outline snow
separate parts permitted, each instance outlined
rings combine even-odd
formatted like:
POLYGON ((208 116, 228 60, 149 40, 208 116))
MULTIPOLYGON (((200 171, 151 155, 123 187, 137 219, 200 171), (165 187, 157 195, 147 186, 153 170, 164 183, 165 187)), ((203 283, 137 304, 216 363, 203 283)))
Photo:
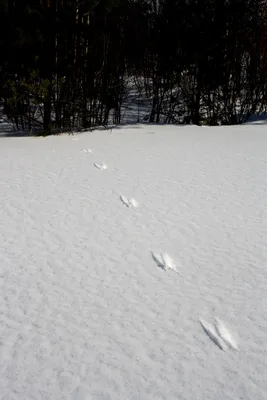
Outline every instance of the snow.
POLYGON ((94 163, 94 166, 98 169, 103 170, 101 171, 108 169, 107 165, 104 163, 94 163))
POLYGON ((200 323, 203 329, 211 340, 222 350, 226 350, 226 348, 222 339, 218 333, 217 333, 215 328, 212 324, 208 323, 207 322, 200 319, 200 323))
POLYGON ((0 399, 27 400, 138 400, 265 400, 267 396, 267 144, 266 126, 258 124, 233 127, 186 127, 139 125, 105 131, 45 138, 25 137, 0 137, 0 399), (167 268, 164 272, 150 255, 162 255, 177 266, 178 274, 167 268), (134 196, 140 207, 126 207, 120 196, 134 196), (224 343, 225 352, 214 344, 210 331, 224 343), (109 167, 103 173, 95 168, 95 164, 109 167), (92 154, 85 154, 81 149, 92 149, 92 154))
POLYGON ((122 195, 121 194, 120 198, 122 202, 126 207, 130 207, 137 208, 139 205, 137 201, 133 198, 127 198, 126 196, 122 195))
POLYGON ((169 269, 173 270, 178 273, 178 271, 174 261, 168 254, 164 253, 156 253, 152 252, 152 256, 157 265, 165 271, 169 269))
POLYGON ((226 351, 227 350, 227 346, 235 350, 239 349, 238 348, 236 343, 232 335, 226 327, 224 323, 218 318, 215 318, 215 322, 214 325, 211 324, 204 321, 200 319, 200 323, 203 329, 211 340, 222 350, 226 351))
POLYGON ((217 333, 222 340, 231 348, 237 351, 238 347, 235 340, 232 335, 226 327, 224 323, 218 318, 216 318, 215 326, 216 330, 217 333))

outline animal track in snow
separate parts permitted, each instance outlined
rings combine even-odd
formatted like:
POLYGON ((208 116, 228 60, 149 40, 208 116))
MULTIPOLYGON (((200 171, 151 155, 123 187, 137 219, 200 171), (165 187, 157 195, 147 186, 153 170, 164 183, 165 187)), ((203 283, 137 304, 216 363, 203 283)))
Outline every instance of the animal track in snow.
POLYGON ((171 257, 168 254, 164 253, 156 253, 152 252, 152 256, 155 262, 157 263, 158 267, 159 267, 166 271, 166 270, 170 269, 174 271, 179 274, 175 263, 171 257))
POLYGON ((226 344, 231 348, 235 350, 238 350, 238 347, 236 342, 231 334, 222 321, 218 318, 216 318, 215 321, 215 328, 217 333, 226 344))
POLYGON ((199 321, 202 327, 205 332, 209 337, 220 349, 225 351, 228 347, 237 350, 237 345, 235 341, 230 333, 223 323, 217 318, 215 319, 215 323, 214 325, 206 322, 206 321, 200 319, 199 321))
POLYGON ((226 350, 224 343, 222 341, 217 333, 215 328, 212 324, 208 323, 205 321, 200 319, 199 321, 203 329, 209 338, 222 350, 226 350))
POLYGON ((107 166, 105 163, 99 163, 101 164, 97 163, 94 163, 95 167, 101 170, 107 170, 108 167, 107 166))
POLYGON ((79 386, 74 390, 73 391, 70 396, 70 400, 90 400, 89 395, 85 389, 83 387, 79 386))
POLYGON ((88 148, 88 149, 85 148, 81 150, 82 152, 87 153, 92 153, 92 149, 88 148))
POLYGON ((128 198, 125 196, 121 195, 120 198, 122 202, 123 202, 125 206, 130 207, 132 207, 137 208, 139 204, 138 203, 134 198, 128 198))

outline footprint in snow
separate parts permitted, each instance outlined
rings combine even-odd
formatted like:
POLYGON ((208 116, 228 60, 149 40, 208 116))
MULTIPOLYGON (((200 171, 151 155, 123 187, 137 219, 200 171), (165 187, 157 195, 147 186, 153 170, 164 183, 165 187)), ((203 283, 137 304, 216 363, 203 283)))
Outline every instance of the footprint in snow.
POLYGON ((219 318, 215 318, 215 328, 217 333, 221 338, 228 346, 229 347, 235 350, 238 350, 238 347, 236 342, 232 335, 221 320, 219 318))
POLYGON ((170 269, 174 271, 178 274, 179 274, 177 267, 175 263, 171 257, 168 254, 164 253, 156 253, 152 252, 152 257, 157 264, 160 268, 166 271, 166 270, 170 269))
POLYGON ((89 149, 85 149, 85 148, 81 150, 82 152, 87 153, 92 153, 92 149, 88 148, 89 149))
POLYGON ((107 170, 108 167, 107 166, 105 163, 99 163, 101 164, 97 163, 94 163, 94 166, 99 169, 102 170, 107 170))
POLYGON ((237 345, 235 341, 230 333, 222 322, 217 318, 214 325, 200 319, 199 321, 203 329, 210 339, 222 350, 227 350, 227 347, 231 347, 233 349, 237 350, 237 345))
POLYGON ((73 391, 70 396, 70 400, 90 400, 91 398, 88 393, 83 387, 79 386, 74 390, 73 391))
POLYGON ((128 198, 125 196, 121 195, 120 198, 124 205, 128 207, 130 207, 137 208, 139 204, 138 203, 134 198, 128 198))
POLYGON ((222 350, 226 350, 224 343, 222 341, 218 335, 215 328, 212 324, 210 324, 205 321, 200 319, 199 321, 203 329, 209 338, 222 350))

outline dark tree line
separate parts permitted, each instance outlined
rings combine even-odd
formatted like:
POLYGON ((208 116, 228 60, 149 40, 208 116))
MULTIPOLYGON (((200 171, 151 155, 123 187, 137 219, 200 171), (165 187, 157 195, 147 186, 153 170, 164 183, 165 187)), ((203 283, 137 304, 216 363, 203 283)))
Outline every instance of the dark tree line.
POLYGON ((47 133, 70 129, 80 129, 100 125, 106 125, 110 122, 118 124, 130 114, 135 121, 144 119, 151 122, 209 124, 230 124, 243 122, 251 115, 265 110, 267 103, 267 0, 0 0, 0 98, 4 112, 18 129, 37 130, 47 133))

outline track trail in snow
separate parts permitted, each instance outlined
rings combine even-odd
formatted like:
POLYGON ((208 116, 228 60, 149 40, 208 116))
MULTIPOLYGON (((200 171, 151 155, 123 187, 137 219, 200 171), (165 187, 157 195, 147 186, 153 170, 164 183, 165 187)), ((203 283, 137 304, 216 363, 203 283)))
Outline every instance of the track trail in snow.
POLYGON ((74 142, 70 136, 43 138, 2 138, 0 150, 0 383, 1 400, 58 400, 80 398, 100 399, 193 400, 197 398, 208 400, 224 400, 249 398, 265 400, 267 391, 267 364, 263 349, 267 346, 267 318, 262 311, 266 308, 267 272, 265 266, 267 258, 266 190, 267 186, 266 134, 262 129, 248 127, 223 129, 162 127, 153 127, 154 135, 146 134, 146 127, 140 129, 114 130, 112 134, 101 132, 79 135, 74 142), (223 352, 206 337, 198 322, 201 315, 208 322, 215 315, 220 315, 229 323, 230 331, 220 324, 213 327, 213 333, 223 336, 228 351, 223 352), (236 344, 231 335, 231 331, 242 333, 239 352, 231 351, 236 344), (108 170, 98 171, 94 164, 103 165, 108 165, 108 170), (179 275, 172 272, 169 265, 175 265, 179 275), (92 154, 87 154, 80 149, 92 149, 92 154), (135 207, 130 199, 135 199, 139 206, 135 207), (175 257, 172 264, 166 254, 175 257))

